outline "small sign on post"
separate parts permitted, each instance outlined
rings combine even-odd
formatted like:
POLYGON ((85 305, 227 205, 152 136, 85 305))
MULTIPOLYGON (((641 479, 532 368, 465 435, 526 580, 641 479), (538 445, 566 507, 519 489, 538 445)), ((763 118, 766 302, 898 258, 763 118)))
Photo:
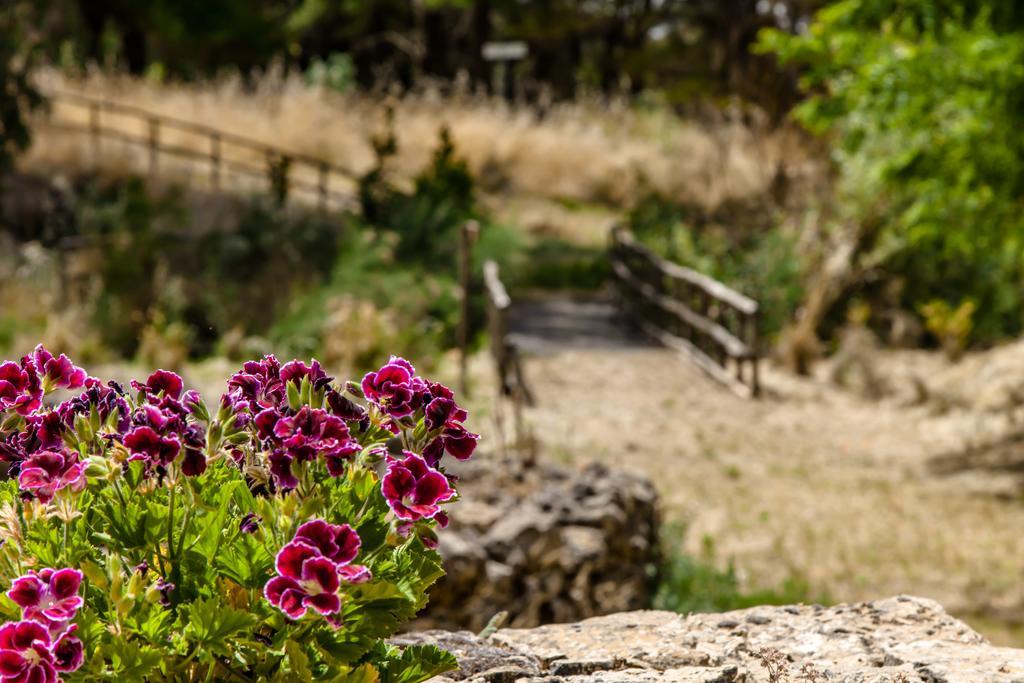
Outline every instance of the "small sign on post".
POLYGON ((502 90, 505 98, 511 102, 515 96, 515 87, 513 63, 525 59, 529 52, 527 43, 523 41, 496 41, 484 43, 481 50, 482 56, 484 60, 495 63, 496 67, 492 82, 495 90, 502 90))

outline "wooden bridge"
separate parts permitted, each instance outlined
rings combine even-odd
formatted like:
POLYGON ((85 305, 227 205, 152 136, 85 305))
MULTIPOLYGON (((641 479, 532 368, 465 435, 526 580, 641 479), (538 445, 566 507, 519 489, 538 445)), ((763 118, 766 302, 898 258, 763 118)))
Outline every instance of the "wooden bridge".
POLYGON ((610 302, 573 300, 562 297, 513 303, 502 283, 497 264, 490 260, 483 266, 491 349, 502 393, 513 402, 517 414, 532 400, 522 366, 522 354, 547 353, 567 347, 595 349, 631 348, 643 343, 623 328, 623 316, 648 339, 682 353, 708 375, 743 397, 756 397, 760 392, 758 340, 759 306, 756 301, 703 274, 661 258, 639 243, 626 229, 618 227, 612 230, 609 257, 616 284, 617 306, 610 302))

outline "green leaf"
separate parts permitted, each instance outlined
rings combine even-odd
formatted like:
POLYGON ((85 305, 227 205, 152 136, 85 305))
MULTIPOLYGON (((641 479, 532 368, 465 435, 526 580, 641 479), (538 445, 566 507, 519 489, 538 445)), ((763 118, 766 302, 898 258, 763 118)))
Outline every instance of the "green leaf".
POLYGON ((183 606, 185 628, 184 633, 185 638, 193 643, 201 652, 200 658, 209 662, 211 654, 229 656, 237 644, 233 641, 240 639, 249 640, 249 635, 258 621, 257 617, 249 612, 236 609, 222 603, 214 598, 183 606))
POLYGON ((442 673, 456 669, 458 665, 456 658, 450 653, 432 645, 416 645, 405 648, 398 658, 389 660, 380 666, 381 678, 381 683, 419 683, 442 673))
POLYGON ((285 644, 285 650, 287 655, 289 668, 295 679, 303 681, 306 683, 311 683, 313 676, 309 666, 309 658, 298 643, 293 640, 288 640, 285 644))
POLYGON ((109 662, 108 670, 114 680, 143 681, 159 666, 163 657, 163 651, 149 646, 142 646, 122 638, 116 638, 100 649, 102 659, 109 662))

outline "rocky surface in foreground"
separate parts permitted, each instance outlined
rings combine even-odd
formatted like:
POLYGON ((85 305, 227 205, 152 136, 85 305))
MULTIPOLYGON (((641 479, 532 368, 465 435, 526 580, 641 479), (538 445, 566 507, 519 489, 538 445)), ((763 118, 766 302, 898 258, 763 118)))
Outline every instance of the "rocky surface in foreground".
POLYGON ((761 607, 721 614, 680 615, 655 611, 626 612, 577 622, 526 629, 502 629, 483 639, 468 632, 429 631, 402 636, 399 643, 433 642, 454 652, 462 668, 438 680, 505 681, 559 681, 749 683, 769 681, 873 683, 1024 683, 1024 650, 994 647, 960 620, 954 619, 936 602, 921 598, 901 596, 877 601, 825 608, 818 606, 761 607), (771 680, 766 663, 772 661, 778 677, 771 680))

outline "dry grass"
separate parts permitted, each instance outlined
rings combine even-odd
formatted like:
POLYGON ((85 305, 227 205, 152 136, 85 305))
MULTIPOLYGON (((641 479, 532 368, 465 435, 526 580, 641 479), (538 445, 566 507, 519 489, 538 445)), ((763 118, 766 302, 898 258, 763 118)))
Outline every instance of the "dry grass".
MULTIPOLYGON (((540 404, 528 415, 542 443, 541 457, 578 462, 597 460, 647 473, 659 487, 667 519, 688 524, 688 550, 699 554, 706 537, 713 539, 721 562, 733 560, 747 587, 774 588, 796 575, 839 602, 908 593, 932 597, 959 614, 1020 618, 1024 611, 1024 591, 1020 579, 1020 558, 1024 556, 1024 508, 1017 499, 993 495, 1007 491, 1007 483, 990 474, 936 475, 929 467, 930 458, 970 441, 977 415, 965 410, 938 415, 927 406, 905 406, 895 400, 867 401, 818 380, 799 380, 770 367, 766 373, 770 396, 755 402, 741 400, 707 380, 675 353, 658 349, 614 352, 572 351, 529 359, 526 370, 540 404)), ((1005 640, 1011 637, 983 622, 986 632, 1005 640)))
MULTIPOLYGON (((394 107, 399 150, 394 169, 398 177, 410 178, 424 166, 437 143, 439 126, 449 125, 460 154, 466 158, 486 192, 624 207, 649 188, 712 208, 725 199, 764 193, 780 163, 792 174, 802 174, 809 164, 793 130, 769 130, 765 125, 723 112, 714 122, 683 121, 663 107, 642 108, 586 102, 554 106, 542 119, 531 109, 510 107, 499 101, 470 96, 441 97, 429 92, 388 100, 394 107)), ((140 79, 95 73, 74 81, 56 71, 40 71, 37 82, 45 89, 82 92, 237 133, 297 152, 328 159, 359 174, 374 163, 369 138, 384 128, 385 99, 361 95, 341 95, 307 87, 299 77, 271 73, 252 86, 232 77, 201 84, 157 84, 140 79)), ((24 163, 30 167, 64 170, 89 167, 90 157, 86 136, 54 132, 41 127, 34 146, 24 163)), ((112 143, 104 149, 102 166, 112 172, 145 169, 145 152, 112 143)), ((199 137, 183 134, 164 140, 206 152, 208 144, 199 137)), ((52 116, 85 124, 86 112, 56 106, 52 116)), ((110 116, 103 125, 115 125, 137 135, 146 133, 128 121, 110 116)))

